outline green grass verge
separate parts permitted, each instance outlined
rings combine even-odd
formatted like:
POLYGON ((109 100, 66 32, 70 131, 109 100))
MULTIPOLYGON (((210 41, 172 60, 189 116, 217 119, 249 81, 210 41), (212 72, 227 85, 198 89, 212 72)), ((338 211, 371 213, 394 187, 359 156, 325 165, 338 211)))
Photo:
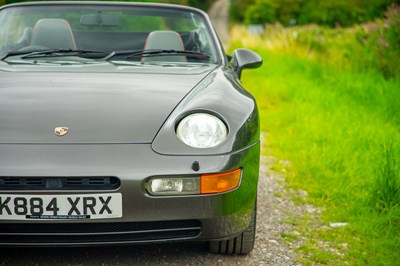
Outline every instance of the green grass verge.
POLYGON ((291 187, 308 191, 307 201, 324 208, 322 219, 322 228, 312 228, 310 218, 306 217, 296 222, 298 227, 308 240, 300 249, 302 255, 301 262, 308 264, 321 263, 325 264, 376 265, 396 265, 400 260, 400 104, 400 79, 387 80, 377 71, 355 71, 348 67, 327 65, 315 60, 281 51, 269 52, 262 49, 258 51, 264 59, 264 64, 259 70, 245 71, 242 79, 244 85, 257 98, 261 115, 262 130, 266 137, 263 144, 268 152, 279 158, 293 162, 286 179, 291 187), (337 228, 329 228, 329 222, 347 222, 348 226, 337 228), (335 249, 322 249, 326 240, 335 249))

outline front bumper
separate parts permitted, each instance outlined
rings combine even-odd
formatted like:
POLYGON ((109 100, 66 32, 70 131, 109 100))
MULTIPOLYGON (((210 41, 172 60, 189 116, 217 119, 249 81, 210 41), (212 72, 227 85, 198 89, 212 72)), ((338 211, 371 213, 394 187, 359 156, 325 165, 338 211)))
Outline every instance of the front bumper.
POLYGON ((61 190, 21 191, 4 191, 0 190, 0 194, 29 194, 34 195, 53 194, 80 194, 114 192, 122 193, 122 218, 91 220, 26 220, 22 221, 0 220, 0 245, 78 245, 101 244, 134 243, 182 240, 213 240, 229 238, 240 233, 249 225, 256 198, 259 166, 259 143, 245 149, 231 154, 208 156, 179 156, 161 155, 154 152, 149 144, 67 145, 0 145, 0 176, 21 177, 58 177, 91 176, 114 176, 120 178, 121 186, 113 191, 93 191, 87 190, 65 191, 61 190), (242 168, 242 177, 240 187, 227 193, 208 195, 167 196, 154 197, 148 194, 145 189, 145 181, 152 176, 187 176, 228 171, 237 168, 242 168), (196 172, 191 167, 194 161, 199 162, 200 170, 196 172))

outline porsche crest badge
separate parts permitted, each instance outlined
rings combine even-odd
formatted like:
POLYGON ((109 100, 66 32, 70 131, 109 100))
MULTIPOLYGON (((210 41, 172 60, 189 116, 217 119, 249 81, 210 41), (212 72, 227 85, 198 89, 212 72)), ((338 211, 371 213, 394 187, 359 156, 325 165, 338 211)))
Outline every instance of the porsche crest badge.
POLYGON ((58 136, 63 136, 68 133, 68 129, 69 131, 68 127, 56 127, 54 130, 54 134, 58 136))

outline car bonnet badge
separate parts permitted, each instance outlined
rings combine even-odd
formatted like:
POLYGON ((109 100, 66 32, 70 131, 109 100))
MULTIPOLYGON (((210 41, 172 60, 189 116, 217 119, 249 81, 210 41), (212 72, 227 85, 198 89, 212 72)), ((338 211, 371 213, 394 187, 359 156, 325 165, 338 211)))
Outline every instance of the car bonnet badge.
POLYGON ((58 136, 63 136, 68 133, 69 130, 68 127, 56 127, 54 130, 54 134, 58 136))

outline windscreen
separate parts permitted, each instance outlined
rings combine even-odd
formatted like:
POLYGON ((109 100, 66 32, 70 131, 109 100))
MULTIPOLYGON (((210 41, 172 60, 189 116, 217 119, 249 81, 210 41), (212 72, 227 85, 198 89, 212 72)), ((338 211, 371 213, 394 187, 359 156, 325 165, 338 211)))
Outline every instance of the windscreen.
POLYGON ((6 8, 0 11, 0 56, 11 52, 22 51, 37 51, 51 49, 87 50, 108 53, 119 51, 150 50, 158 50, 179 51, 183 55, 177 54, 166 56, 161 60, 175 60, 179 57, 184 57, 183 61, 195 61, 196 57, 190 57, 182 52, 191 52, 206 55, 208 63, 214 63, 218 61, 215 47, 216 43, 211 36, 210 30, 204 17, 200 12, 178 8, 163 6, 146 6, 79 4, 70 5, 60 5, 18 6, 6 8))

